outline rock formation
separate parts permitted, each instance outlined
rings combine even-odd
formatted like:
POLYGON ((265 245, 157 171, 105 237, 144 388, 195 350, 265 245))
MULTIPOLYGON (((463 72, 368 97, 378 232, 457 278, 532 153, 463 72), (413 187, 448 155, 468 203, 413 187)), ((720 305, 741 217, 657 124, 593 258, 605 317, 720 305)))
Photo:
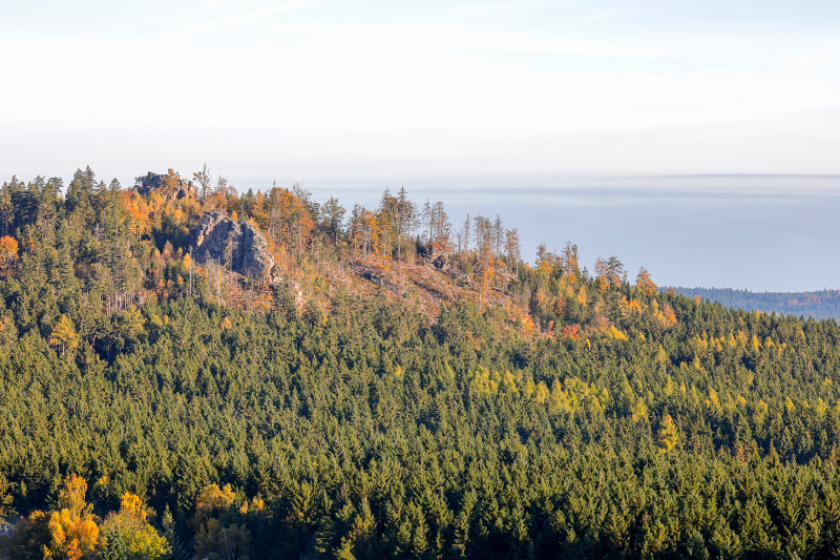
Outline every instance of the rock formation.
POLYGON ((436 268, 443 271, 448 271, 451 267, 452 261, 454 254, 451 248, 445 245, 442 245, 436 241, 432 241, 421 248, 420 256, 430 263, 436 268))
POLYGON ((267 242, 251 224, 243 221, 233 220, 222 210, 214 210, 204 214, 199 228, 193 232, 191 242, 192 256, 198 264, 212 262, 226 266, 229 259, 231 271, 254 278, 268 278, 274 265, 274 260, 268 249, 267 242), (228 259, 225 252, 229 245, 231 250, 228 259))
POLYGON ((197 197, 197 190, 191 181, 186 181, 171 169, 169 169, 167 174, 163 175, 149 172, 145 176, 137 177, 135 187, 136 191, 143 196, 147 196, 154 191, 166 200, 179 200, 188 197, 197 197))

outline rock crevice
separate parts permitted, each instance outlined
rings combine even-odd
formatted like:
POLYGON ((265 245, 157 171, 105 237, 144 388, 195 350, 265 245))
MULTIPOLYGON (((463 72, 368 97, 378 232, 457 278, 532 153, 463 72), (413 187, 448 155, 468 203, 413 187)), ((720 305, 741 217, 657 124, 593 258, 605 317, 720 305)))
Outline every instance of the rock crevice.
POLYGON ((246 222, 232 219, 222 210, 214 210, 204 214, 199 228, 193 232, 191 242, 192 256, 199 265, 210 262, 230 267, 231 271, 254 278, 268 278, 274 266, 274 261, 265 239, 254 226, 246 222))

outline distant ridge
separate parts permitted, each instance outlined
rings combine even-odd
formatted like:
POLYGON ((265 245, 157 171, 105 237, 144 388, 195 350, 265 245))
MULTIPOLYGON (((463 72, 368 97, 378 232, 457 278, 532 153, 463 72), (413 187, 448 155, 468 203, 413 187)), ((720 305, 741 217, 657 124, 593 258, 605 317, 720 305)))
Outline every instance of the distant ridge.
POLYGON ((722 305, 739 309, 781 313, 798 316, 812 317, 819 320, 824 319, 834 319, 840 321, 840 290, 830 290, 826 289, 812 292, 753 292, 728 288, 695 288, 675 287, 674 290, 678 293, 692 298, 697 297, 721 303, 722 305))

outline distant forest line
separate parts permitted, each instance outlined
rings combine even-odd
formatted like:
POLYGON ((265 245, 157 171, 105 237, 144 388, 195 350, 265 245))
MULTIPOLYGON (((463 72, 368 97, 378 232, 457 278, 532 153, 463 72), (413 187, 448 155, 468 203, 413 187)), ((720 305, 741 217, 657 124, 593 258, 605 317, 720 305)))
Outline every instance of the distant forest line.
POLYGON ((720 303, 724 306, 751 311, 774 312, 797 316, 811 317, 818 320, 829 319, 840 320, 840 290, 822 290, 810 292, 753 292, 728 288, 695 288, 675 287, 675 292, 692 298, 697 297, 720 303))

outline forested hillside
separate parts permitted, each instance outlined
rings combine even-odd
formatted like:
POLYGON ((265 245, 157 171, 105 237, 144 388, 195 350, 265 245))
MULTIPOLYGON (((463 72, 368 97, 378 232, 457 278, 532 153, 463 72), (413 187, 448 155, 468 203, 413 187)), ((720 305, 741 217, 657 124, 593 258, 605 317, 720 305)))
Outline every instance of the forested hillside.
POLYGON ((840 321, 840 290, 820 290, 812 292, 764 292, 760 293, 743 290, 735 290, 728 288, 689 288, 677 287, 676 292, 689 297, 697 297, 717 302, 726 307, 748 310, 783 313, 796 316, 812 317, 816 319, 827 319, 831 318, 840 321))
POLYGON ((631 280, 617 257, 599 259, 588 274, 571 243, 558 255, 541 248, 532 268, 521 261, 515 231, 481 216, 453 228, 441 203, 417 207, 404 191, 384 194, 378 209, 345 208, 334 198, 319 204, 301 187, 240 194, 222 180, 212 187, 204 170, 191 186, 171 171, 147 189, 102 184, 88 168, 65 187, 57 180, 9 181, 0 190, 0 511, 0 558, 345 558, 830 558, 840 556, 840 478, 837 465, 840 428, 840 330, 836 323, 732 310, 670 292, 660 293, 644 268, 631 280), (248 250, 267 250, 273 267, 264 276, 238 273, 252 230, 261 236, 248 250), (228 215, 219 251, 199 252, 211 209, 228 215))

